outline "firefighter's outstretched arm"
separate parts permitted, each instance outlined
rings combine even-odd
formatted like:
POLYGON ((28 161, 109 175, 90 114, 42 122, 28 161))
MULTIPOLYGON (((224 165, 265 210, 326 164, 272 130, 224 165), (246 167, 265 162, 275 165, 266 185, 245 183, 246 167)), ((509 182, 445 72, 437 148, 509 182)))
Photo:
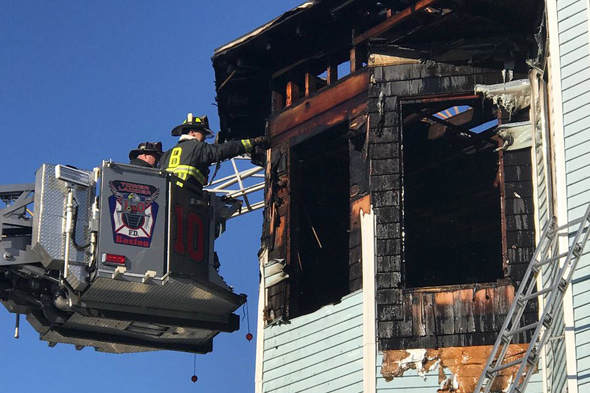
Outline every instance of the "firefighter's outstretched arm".
POLYGON ((255 138, 232 141, 216 145, 206 144, 203 145, 203 159, 208 162, 211 163, 222 161, 242 154, 251 152, 257 146, 264 148, 269 148, 269 139, 266 137, 259 137, 255 138))

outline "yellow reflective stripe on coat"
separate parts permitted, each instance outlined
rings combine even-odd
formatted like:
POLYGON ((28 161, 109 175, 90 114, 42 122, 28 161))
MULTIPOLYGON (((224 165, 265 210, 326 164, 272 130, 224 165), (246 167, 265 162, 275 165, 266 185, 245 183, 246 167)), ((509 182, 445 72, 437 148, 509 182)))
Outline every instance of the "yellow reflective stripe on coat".
POLYGON ((192 176, 203 186, 206 182, 206 177, 196 168, 191 166, 185 165, 179 165, 173 168, 167 168, 166 170, 173 173, 185 181, 188 176, 192 176))
POLYGON ((253 147, 251 142, 250 139, 245 139, 241 140, 242 143, 246 149, 247 152, 249 152, 251 151, 253 147))

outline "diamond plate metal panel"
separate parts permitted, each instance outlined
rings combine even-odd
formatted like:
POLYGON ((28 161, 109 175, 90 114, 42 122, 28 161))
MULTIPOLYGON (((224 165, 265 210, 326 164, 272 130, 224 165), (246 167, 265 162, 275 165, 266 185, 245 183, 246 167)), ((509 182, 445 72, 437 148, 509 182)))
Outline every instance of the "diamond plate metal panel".
POLYGON ((135 353, 159 350, 154 348, 143 347, 128 345, 103 342, 92 340, 71 338, 63 336, 54 331, 50 331, 45 334, 41 335, 39 339, 49 342, 50 345, 57 343, 71 344, 77 346, 94 347, 95 351, 110 353, 135 353))
MULTIPOLYGON (((137 333, 142 329, 129 330, 134 325, 142 326, 151 325, 103 318, 86 317, 79 314, 73 314, 61 328, 69 329, 75 331, 91 333, 96 339, 90 339, 71 337, 67 337, 55 331, 49 331, 41 335, 41 339, 49 342, 70 344, 78 346, 86 346, 95 347, 97 351, 117 353, 142 352, 146 351, 159 350, 158 346, 163 343, 196 346, 203 345, 209 342, 218 332, 209 330, 178 327, 159 326, 164 333, 157 336, 148 334, 137 333), (98 338, 112 335, 134 339, 134 338, 152 342, 154 346, 138 346, 107 342, 102 342, 98 338)), ((144 330, 149 332, 149 328, 144 330)))
MULTIPOLYGON (((63 231, 66 199, 68 191, 66 183, 55 178, 55 165, 49 164, 43 164, 36 174, 34 202, 35 211, 32 234, 32 246, 41 245, 53 260, 63 262, 64 246, 64 238, 63 231)), ((78 207, 78 211, 75 238, 79 244, 85 244, 89 242, 88 220, 90 213, 90 209, 94 195, 94 186, 83 189, 76 189, 74 193, 75 203, 78 207)), ((72 243, 70 250, 71 262, 88 263, 89 258, 84 251, 77 250, 72 243)))
POLYGON ((68 282, 75 291, 83 291, 88 285, 88 274, 86 265, 79 265, 69 264, 69 274, 67 280, 68 282))
POLYGON ((164 325, 165 333, 157 337, 153 337, 147 334, 139 334, 129 330, 130 326, 134 324, 140 325, 141 324, 125 321, 121 321, 103 318, 86 317, 79 314, 74 314, 63 327, 68 328, 85 331, 89 331, 101 334, 111 334, 115 333, 119 335, 131 337, 140 337, 146 340, 150 340, 155 342, 164 339, 172 339, 177 341, 188 342, 196 345, 204 343, 217 333, 210 330, 187 328, 171 328, 164 325), (172 329, 175 334, 167 331, 172 329))
POLYGON ((172 279, 162 285, 142 284, 107 278, 97 278, 82 297, 82 301, 115 304, 130 306, 152 308, 191 312, 200 312, 215 315, 226 315, 231 313, 243 303, 243 298, 228 291, 219 291, 207 286, 196 283, 185 284, 172 279))

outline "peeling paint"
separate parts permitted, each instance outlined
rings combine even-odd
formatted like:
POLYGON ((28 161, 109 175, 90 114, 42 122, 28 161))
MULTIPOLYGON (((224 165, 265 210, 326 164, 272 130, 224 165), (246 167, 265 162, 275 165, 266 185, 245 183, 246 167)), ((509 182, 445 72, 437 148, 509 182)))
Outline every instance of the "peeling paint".
MULTIPOLYGON (((469 347, 457 347, 434 349, 393 350, 384 352, 381 373, 387 382, 397 378, 403 377, 408 370, 416 370, 416 373, 426 379, 426 373, 438 370, 438 374, 439 392, 469 393, 473 392, 493 346, 473 346, 469 347), (450 373, 449 377, 446 372, 450 373)), ((505 391, 510 385, 517 370, 517 366, 502 371, 492 387, 492 391, 505 391)), ((506 355, 506 361, 510 362, 524 356, 528 344, 511 344, 506 355)))
POLYGON ((390 378, 384 375, 387 380, 391 380, 395 377, 403 375, 405 371, 412 369, 416 370, 418 374, 424 377, 426 372, 430 371, 432 365, 428 365, 427 349, 409 349, 411 350, 387 351, 384 354, 382 368, 383 370, 387 368, 391 374, 390 378))

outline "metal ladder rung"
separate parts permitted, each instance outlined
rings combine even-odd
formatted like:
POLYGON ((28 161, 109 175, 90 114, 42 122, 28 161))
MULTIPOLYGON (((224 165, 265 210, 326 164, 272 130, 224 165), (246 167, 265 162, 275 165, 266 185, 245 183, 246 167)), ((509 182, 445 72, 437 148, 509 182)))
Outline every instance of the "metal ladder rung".
POLYGON ((590 236, 590 205, 589 203, 583 217, 572 221, 565 225, 556 227, 557 218, 553 217, 546 225, 538 242, 536 250, 531 260, 498 336, 474 391, 478 393, 484 392, 488 393, 500 371, 519 365, 515 380, 511 382, 507 391, 514 393, 524 393, 533 368, 539 363, 539 353, 547 343, 547 338, 551 334, 556 304, 563 301, 563 293, 571 281, 579 259, 590 236), (506 360, 507 348, 514 336, 533 329, 531 342, 523 358, 504 364, 501 363, 506 360), (513 328, 512 324, 517 326, 525 321, 523 311, 528 301, 536 298, 545 305, 538 321, 522 327, 513 328), (557 244, 553 243, 559 236, 576 234, 574 240, 566 252, 555 255, 557 244), (566 258, 562 266, 558 265, 542 273, 544 277, 548 275, 547 279, 535 283, 544 266, 562 260, 566 258), (540 288, 537 292, 531 293, 535 288, 540 288))
POLYGON ((523 303, 527 302, 532 299, 536 298, 544 294, 551 292, 553 289, 552 287, 548 287, 536 292, 531 293, 530 295, 524 296, 519 300, 523 303))
MULTIPOLYGON (((566 229, 572 226, 579 224, 583 222, 585 217, 580 217, 578 218, 573 220, 556 228, 555 231, 558 232, 564 229, 566 229)), ((590 216, 585 218, 587 219, 585 220, 590 221, 590 216)))
POLYGON ((507 332, 503 335, 506 337, 515 335, 537 327, 539 324, 539 322, 535 322, 533 323, 520 328, 510 331, 507 332))
POLYGON ((490 374, 495 373, 496 373, 499 371, 512 367, 516 365, 522 364, 524 358, 522 358, 505 364, 495 367, 491 368, 489 371, 490 374))
POLYGON ((563 253, 558 255, 544 260, 535 262, 535 267, 541 267, 550 263, 553 262, 557 261, 565 257, 569 254, 569 252, 565 252, 563 253))

